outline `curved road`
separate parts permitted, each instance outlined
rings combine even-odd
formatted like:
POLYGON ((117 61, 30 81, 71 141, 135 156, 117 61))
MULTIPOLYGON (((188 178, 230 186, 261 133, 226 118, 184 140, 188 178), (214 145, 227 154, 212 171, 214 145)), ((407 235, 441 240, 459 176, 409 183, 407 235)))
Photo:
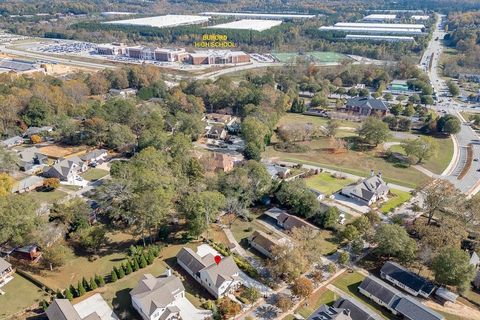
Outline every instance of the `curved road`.
MULTIPOLYGON (((462 121, 461 131, 456 135, 458 156, 454 167, 442 177, 452 182, 461 192, 470 196, 476 194, 480 188, 480 170, 480 163, 475 161, 471 162, 470 167, 464 177, 459 179, 460 174, 468 164, 467 161, 467 148, 471 143, 473 151, 473 158, 480 158, 480 139, 473 129, 462 121)), ((439 60, 443 47, 441 40, 446 34, 443 30, 444 15, 437 15, 438 19, 432 38, 421 60, 421 67, 427 72, 433 87, 437 94, 438 100, 437 104, 433 107, 439 111, 444 111, 459 116, 459 112, 463 110, 464 106, 453 100, 448 101, 448 98, 440 97, 440 93, 448 90, 446 81, 440 77, 439 60), (433 54, 432 68, 428 71, 428 61, 433 54)))

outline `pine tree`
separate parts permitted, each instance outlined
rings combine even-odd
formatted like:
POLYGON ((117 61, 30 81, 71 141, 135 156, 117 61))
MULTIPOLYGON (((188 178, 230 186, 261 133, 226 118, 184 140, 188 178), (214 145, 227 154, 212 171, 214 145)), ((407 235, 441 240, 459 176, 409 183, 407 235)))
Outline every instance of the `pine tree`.
POLYGON ((103 276, 97 276, 97 283, 98 287, 102 287, 105 286, 105 281, 103 276))
POLYGON ((140 268, 145 268, 147 266, 147 262, 144 255, 142 254, 140 257, 140 262, 139 264, 140 268))
POLYGON ((118 279, 117 274, 115 270, 112 270, 111 273, 111 281, 112 283, 117 281, 118 279))
POLYGON ((128 275, 131 273, 132 273, 132 269, 130 261, 127 261, 125 268, 125 274, 128 275))
POLYGON ((133 271, 138 271, 140 268, 139 264, 136 258, 134 258, 133 261, 133 271))
POLYGON ((85 291, 90 291, 89 288, 89 283, 85 278, 84 276, 82 279, 82 283, 83 287, 87 290, 85 291))
POLYGON ((71 288, 67 288, 65 291, 65 298, 69 300, 70 301, 74 300, 73 299, 73 295, 70 289, 71 288))
POLYGON ((83 296, 86 292, 86 290, 83 284, 84 283, 79 281, 78 284, 78 295, 79 297, 83 296))
POLYGON ((89 285, 90 290, 94 290, 97 289, 97 285, 94 279, 95 278, 90 278, 89 285))
POLYGON ((149 250, 147 254, 146 258, 148 265, 149 265, 153 264, 154 260, 154 257, 153 253, 149 250))
POLYGON ((117 273, 118 279, 121 279, 126 276, 125 275, 124 269, 122 266, 116 270, 119 272, 117 273))
POLYGON ((72 294, 72 296, 78 296, 77 288, 76 288, 72 285, 70 285, 70 291, 72 294))
POLYGON ((57 289, 56 294, 56 298, 60 299, 64 299, 64 296, 60 290, 61 289, 57 289))

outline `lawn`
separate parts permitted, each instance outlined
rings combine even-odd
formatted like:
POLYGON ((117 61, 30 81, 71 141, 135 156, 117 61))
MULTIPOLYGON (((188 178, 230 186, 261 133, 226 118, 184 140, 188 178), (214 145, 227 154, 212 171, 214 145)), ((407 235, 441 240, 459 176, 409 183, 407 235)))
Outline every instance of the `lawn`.
POLYGON ((358 287, 365 278, 365 276, 357 272, 352 272, 350 273, 346 272, 341 275, 332 282, 332 284, 346 293, 356 298, 364 303, 369 306, 372 310, 381 315, 386 319, 398 319, 386 309, 375 303, 375 302, 364 296, 358 291, 358 287))
POLYGON ((86 180, 91 181, 92 181, 100 179, 104 177, 109 174, 109 171, 102 169, 94 168, 90 168, 92 169, 89 169, 85 172, 80 175, 86 180))
POLYGON ((380 210, 384 213, 388 213, 389 212, 393 209, 399 206, 410 199, 412 196, 409 192, 401 191, 402 190, 391 189, 390 192, 395 196, 391 198, 381 206, 380 210))
POLYGON ((306 179, 306 183, 308 187, 316 190, 327 195, 330 195, 341 189, 346 186, 354 182, 353 180, 347 179, 341 179, 333 177, 330 173, 321 173, 320 174, 310 177, 306 179))
POLYGON ((18 274, 15 274, 13 280, 0 289, 6 293, 5 295, 0 295, 0 319, 5 319, 9 316, 26 309, 33 305, 38 303, 49 296, 42 291, 42 290, 18 274))
POLYGON ((44 203, 50 203, 48 204, 54 203, 68 195, 64 192, 60 190, 54 190, 52 191, 45 191, 47 192, 39 191, 33 191, 28 193, 27 196, 39 203, 41 204, 44 203))
POLYGON ((325 304, 332 305, 337 298, 338 298, 336 294, 328 289, 322 288, 313 294, 307 299, 306 304, 302 304, 302 307, 298 308, 295 312, 301 315, 305 318, 307 318, 317 310, 320 306, 325 304))
POLYGON ((282 52, 272 53, 273 56, 281 62, 287 63, 290 62, 296 62, 298 58, 300 58, 318 63, 326 63, 339 62, 343 60, 352 60, 348 56, 339 53, 333 52, 322 52, 317 51, 313 52, 308 52, 301 54, 294 52, 282 52))

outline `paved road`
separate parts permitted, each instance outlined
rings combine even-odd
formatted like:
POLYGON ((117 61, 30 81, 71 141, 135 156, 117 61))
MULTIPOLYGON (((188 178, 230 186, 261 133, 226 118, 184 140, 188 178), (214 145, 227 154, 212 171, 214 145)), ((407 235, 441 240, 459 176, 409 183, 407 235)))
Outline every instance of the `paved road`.
MULTIPOLYGON (((473 162, 467 173, 463 178, 459 179, 459 175, 467 164, 467 146, 472 143, 473 153, 473 158, 480 158, 480 140, 478 136, 471 127, 462 122, 461 130, 456 136, 458 143, 458 160, 455 166, 444 178, 450 181, 462 192, 468 195, 472 195, 477 193, 480 186, 480 172, 477 171, 480 167, 477 162, 473 162)), ((448 113, 458 115, 458 112, 466 108, 457 102, 440 96, 441 92, 447 90, 446 81, 440 77, 439 60, 443 47, 441 40, 446 34, 443 30, 441 25, 445 18, 445 15, 437 15, 438 19, 435 31, 433 33, 432 39, 421 60, 422 68, 427 71, 428 75, 438 97, 438 103, 433 107, 439 111, 444 110, 448 113), (428 61, 433 53, 432 67, 428 71, 428 61)))

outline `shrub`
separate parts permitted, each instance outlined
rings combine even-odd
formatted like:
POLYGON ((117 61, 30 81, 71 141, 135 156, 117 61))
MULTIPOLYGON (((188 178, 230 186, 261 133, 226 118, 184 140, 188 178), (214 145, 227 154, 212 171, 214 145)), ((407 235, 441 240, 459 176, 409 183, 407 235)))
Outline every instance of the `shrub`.
POLYGON ((121 278, 125 277, 125 274, 123 266, 121 266, 121 267, 117 269, 117 273, 118 279, 123 279, 121 278))
POLYGON ((257 279, 259 278, 258 272, 248 261, 241 257, 235 256, 234 255, 234 260, 238 267, 243 271, 249 276, 252 278, 257 279))
POLYGON ((78 295, 79 297, 83 296, 86 292, 86 290, 82 282, 79 281, 77 286, 78 290, 78 295))
POLYGON ((128 275, 132 273, 133 271, 131 265, 131 264, 128 260, 125 266, 125 274, 128 275))
POLYGON ((111 273, 111 278, 110 278, 112 283, 116 282, 118 279, 117 274, 115 270, 112 270, 111 273))
POLYGON ((152 252, 150 250, 147 254, 146 259, 148 265, 154 264, 153 263, 155 258, 152 252))
POLYGON ((140 267, 138 263, 137 259, 133 259, 133 271, 137 271, 141 268, 140 267))
POLYGON ((313 291, 313 285, 311 281, 306 278, 302 277, 295 280, 292 288, 292 292, 297 296, 302 297, 304 298, 309 296, 313 291))
POLYGON ((42 142, 42 137, 38 135, 32 135, 30 138, 30 139, 33 144, 37 144, 42 142))
POLYGON ((57 288, 56 294, 56 298, 61 299, 65 298, 61 291, 58 289, 57 288))
POLYGON ((84 276, 82 279, 83 288, 84 287, 88 292, 89 290, 89 283, 85 278, 84 276))
POLYGON ((140 268, 145 268, 147 266, 147 262, 144 255, 143 254, 140 256, 140 260, 139 264, 140 268))
POLYGON ((58 188, 60 185, 60 180, 57 178, 48 178, 43 181, 43 187, 48 190, 52 190, 58 188))
POLYGON ((95 280, 97 284, 98 287, 103 287, 105 285, 105 281, 103 277, 101 276, 95 275, 95 280))
POLYGON ((73 295, 70 289, 68 287, 65 291, 65 298, 69 300, 70 301, 74 300, 73 299, 73 295))

